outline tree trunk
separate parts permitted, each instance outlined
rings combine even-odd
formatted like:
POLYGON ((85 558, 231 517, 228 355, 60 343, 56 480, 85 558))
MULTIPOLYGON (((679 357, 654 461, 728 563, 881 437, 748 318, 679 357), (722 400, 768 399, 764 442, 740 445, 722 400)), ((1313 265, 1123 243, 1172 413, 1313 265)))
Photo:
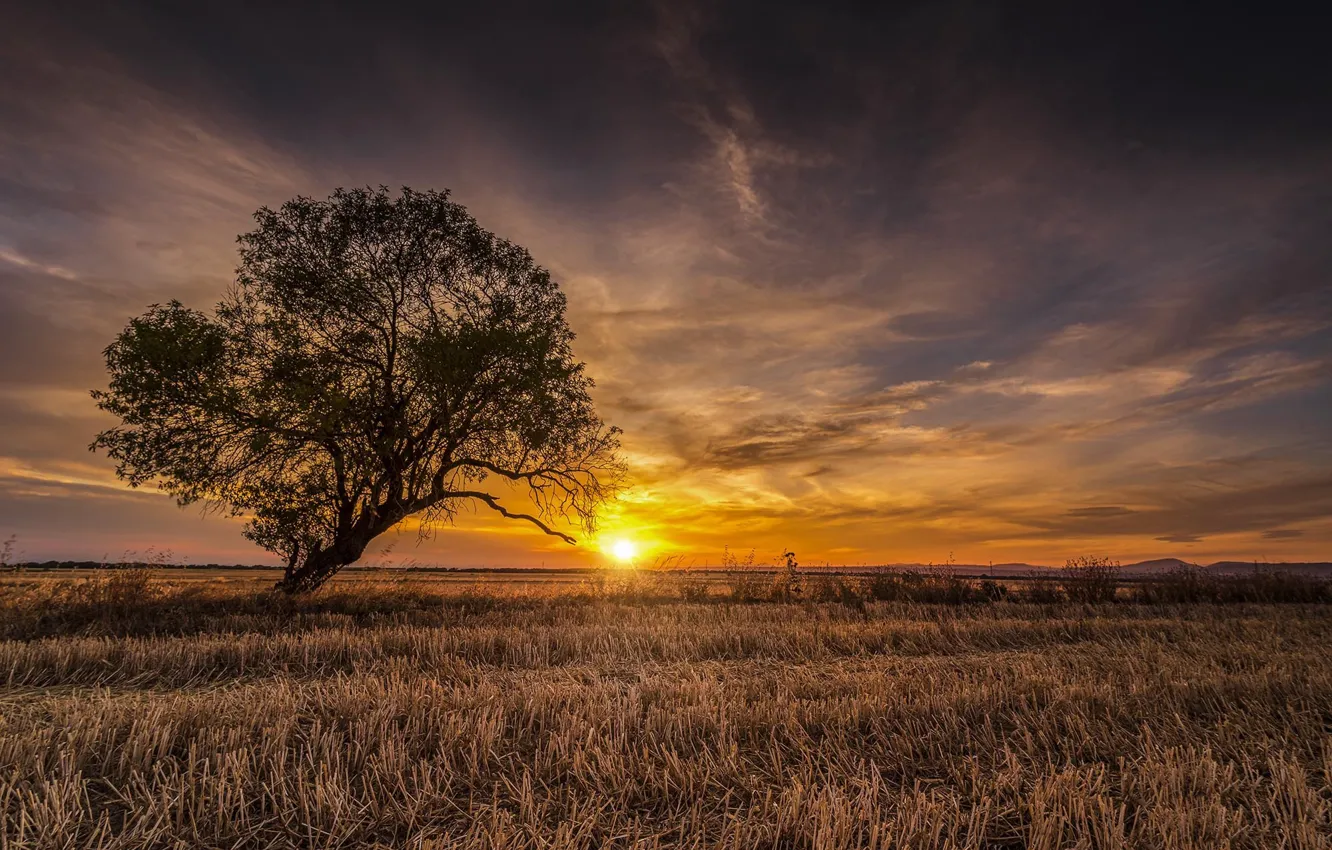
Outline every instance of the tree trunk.
POLYGON ((290 563, 283 577, 274 588, 289 594, 307 593, 316 590, 345 566, 354 562, 360 557, 369 541, 368 537, 366 540, 344 540, 324 549, 316 550, 308 553, 298 567, 290 563))

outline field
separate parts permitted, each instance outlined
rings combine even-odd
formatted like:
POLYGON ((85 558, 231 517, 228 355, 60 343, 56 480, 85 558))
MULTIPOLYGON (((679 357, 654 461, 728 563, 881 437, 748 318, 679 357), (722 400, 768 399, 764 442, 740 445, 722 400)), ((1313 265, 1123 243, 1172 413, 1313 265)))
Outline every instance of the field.
POLYGON ((262 592, 259 579, 185 580, 129 572, 107 579, 17 578, 0 586, 0 848, 173 847, 746 848, 1332 848, 1332 608, 1324 604, 1038 604, 1001 599, 977 605, 878 601, 871 598, 739 604, 715 593, 611 582, 550 587, 342 581, 311 598, 293 601, 262 592))

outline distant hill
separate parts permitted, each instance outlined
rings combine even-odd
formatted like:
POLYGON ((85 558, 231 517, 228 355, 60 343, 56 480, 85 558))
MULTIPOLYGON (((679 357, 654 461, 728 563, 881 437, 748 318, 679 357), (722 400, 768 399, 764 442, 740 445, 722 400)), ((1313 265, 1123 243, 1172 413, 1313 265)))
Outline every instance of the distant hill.
POLYGON ((1175 558, 1163 558, 1122 565, 1119 571, 1121 575, 1154 575, 1184 568, 1196 568, 1200 565, 1175 558))

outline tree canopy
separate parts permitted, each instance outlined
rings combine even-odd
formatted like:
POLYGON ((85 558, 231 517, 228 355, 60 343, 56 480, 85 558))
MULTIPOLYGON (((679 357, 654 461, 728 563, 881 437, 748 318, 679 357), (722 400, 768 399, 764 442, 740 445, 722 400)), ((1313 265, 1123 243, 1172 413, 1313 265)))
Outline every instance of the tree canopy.
POLYGON ((135 318, 105 351, 110 387, 93 393, 99 406, 122 420, 92 442, 118 462, 117 474, 134 487, 155 480, 182 505, 203 501, 249 518, 244 534, 288 564, 280 586, 289 591, 311 590, 362 555, 369 542, 413 514, 428 531, 470 503, 574 542, 556 523, 568 519, 592 532, 598 507, 621 486, 624 471, 616 428, 603 424, 588 393, 593 383, 572 351, 564 294, 526 250, 486 231, 444 191, 337 190, 326 201, 301 197, 255 214, 256 229, 239 237, 241 261, 235 284, 211 315, 172 301, 135 318), (530 514, 509 508, 487 482, 514 484, 536 508, 530 514))

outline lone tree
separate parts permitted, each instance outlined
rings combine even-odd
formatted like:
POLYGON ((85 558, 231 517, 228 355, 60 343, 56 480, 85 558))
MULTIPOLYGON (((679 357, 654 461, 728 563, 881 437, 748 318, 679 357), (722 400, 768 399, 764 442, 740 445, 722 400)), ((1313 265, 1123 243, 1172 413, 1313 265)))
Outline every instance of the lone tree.
POLYGON ((550 526, 555 519, 575 521, 590 533, 598 507, 621 486, 618 429, 602 424, 588 395, 592 382, 573 355, 563 293, 527 251, 486 231, 445 192, 404 190, 397 198, 384 189, 338 190, 324 202, 302 197, 255 214, 257 228, 239 238, 241 263, 236 282, 211 316, 173 302, 136 317, 105 351, 110 388, 92 393, 100 408, 122 419, 92 443, 118 462, 117 474, 135 487, 156 479, 182 506, 199 501, 248 518, 244 536, 286 560, 281 590, 312 591, 362 554, 372 540, 412 515, 420 515, 424 534, 468 504, 487 508, 574 544, 574 538, 550 526), (523 514, 503 505, 486 481, 504 481, 528 496, 536 512, 523 514))

